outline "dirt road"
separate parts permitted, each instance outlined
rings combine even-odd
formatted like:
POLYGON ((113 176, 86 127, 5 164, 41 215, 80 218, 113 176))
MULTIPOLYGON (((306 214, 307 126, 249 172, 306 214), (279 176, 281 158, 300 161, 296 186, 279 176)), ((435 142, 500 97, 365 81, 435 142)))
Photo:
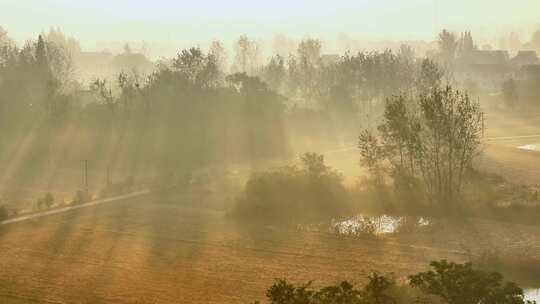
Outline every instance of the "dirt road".
POLYGON ((131 193, 113 197, 102 199, 95 200, 87 203, 59 208, 47 211, 44 211, 21 216, 2 221, 0 221, 0 225, 4 225, 9 224, 21 222, 61 213, 72 211, 78 209, 90 207, 102 204, 133 198, 150 193, 150 190, 142 190, 131 193))

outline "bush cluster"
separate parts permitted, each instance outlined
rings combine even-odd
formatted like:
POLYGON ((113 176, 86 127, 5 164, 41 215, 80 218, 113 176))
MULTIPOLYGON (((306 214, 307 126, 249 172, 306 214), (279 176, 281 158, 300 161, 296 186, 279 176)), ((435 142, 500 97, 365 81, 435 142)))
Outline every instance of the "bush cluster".
POLYGON ((269 303, 276 304, 386 304, 411 303, 479 304, 483 303, 514 304, 535 303, 525 300, 523 290, 514 283, 510 282, 503 282, 503 276, 496 272, 487 272, 473 268, 471 263, 461 264, 442 260, 431 262, 432 270, 422 272, 409 276, 409 286, 399 286, 391 276, 374 273, 368 277, 368 283, 362 288, 358 289, 346 281, 334 286, 330 286, 317 290, 311 288, 311 283, 296 285, 290 283, 282 279, 277 281, 267 290, 266 295, 269 303))
POLYGON ((243 192, 236 200, 236 205, 231 214, 236 218, 265 223, 272 223, 279 222, 289 224, 297 224, 301 222, 311 222, 339 217, 350 213, 351 205, 349 194, 343 183, 341 175, 325 165, 323 156, 312 153, 307 153, 301 156, 301 167, 289 166, 272 171, 256 173, 248 181, 243 192))

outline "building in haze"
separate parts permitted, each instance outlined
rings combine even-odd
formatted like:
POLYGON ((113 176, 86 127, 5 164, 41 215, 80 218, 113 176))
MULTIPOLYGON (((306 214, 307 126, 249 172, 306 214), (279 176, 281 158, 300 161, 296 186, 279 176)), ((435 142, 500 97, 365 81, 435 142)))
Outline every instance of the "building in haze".
POLYGON ((519 51, 517 55, 513 58, 512 59, 512 64, 513 64, 520 67, 528 65, 535 65, 540 63, 540 61, 537 55, 536 51, 519 51))
POLYGON ((497 92, 500 88, 501 84, 512 74, 513 69, 508 51, 502 50, 474 50, 462 55, 456 62, 456 77, 458 81, 465 83, 467 82, 474 83, 480 90, 490 92, 497 92))

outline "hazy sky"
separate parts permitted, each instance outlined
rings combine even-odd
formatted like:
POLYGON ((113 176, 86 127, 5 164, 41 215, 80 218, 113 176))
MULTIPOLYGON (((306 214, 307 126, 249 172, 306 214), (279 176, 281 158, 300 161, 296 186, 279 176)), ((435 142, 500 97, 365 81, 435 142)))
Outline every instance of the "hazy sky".
MULTIPOLYGON (((35 37, 39 32, 53 26, 59 26, 68 34, 77 37, 85 47, 95 46, 95 41, 139 41, 143 40, 160 42, 177 41, 196 43, 216 38, 231 40, 243 33, 260 38, 267 38, 277 31, 296 37, 309 36, 334 37, 341 32, 355 38, 374 39, 432 39, 435 32, 435 17, 434 0, 268 0, 261 1, 233 0, 196 0, 192 1, 138 0, 0 0, 0 23, 18 42, 35 37)), ((439 26, 460 29, 469 28, 482 32, 494 32, 500 27, 540 24, 540 0, 439 0, 438 20, 439 26)))

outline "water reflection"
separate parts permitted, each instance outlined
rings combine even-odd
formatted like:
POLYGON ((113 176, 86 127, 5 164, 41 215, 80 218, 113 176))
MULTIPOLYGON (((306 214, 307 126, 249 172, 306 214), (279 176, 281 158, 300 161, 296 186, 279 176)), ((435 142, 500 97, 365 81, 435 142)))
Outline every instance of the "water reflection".
POLYGON ((540 145, 540 144, 529 144, 525 145, 519 146, 517 147, 518 149, 527 150, 536 151, 540 149, 538 149, 540 145))
POLYGON ((393 216, 387 215, 371 216, 360 214, 352 218, 344 220, 333 220, 329 223, 321 223, 313 225, 299 225, 298 229, 306 231, 324 231, 344 235, 379 235, 395 233, 401 231, 407 231, 416 229, 420 227, 424 227, 430 225, 430 220, 426 218, 416 217, 393 216))
POLYGON ((376 235, 394 233, 400 230, 400 229, 420 227, 429 225, 430 221, 428 219, 420 217, 402 217, 385 215, 377 216, 368 216, 360 214, 354 218, 343 221, 333 221, 332 226, 337 233, 342 234, 351 234, 353 235, 363 233, 374 234, 376 235))
POLYGON ((525 296, 525 300, 531 301, 535 301, 538 303, 540 303, 540 289, 526 289, 524 292, 525 296))

